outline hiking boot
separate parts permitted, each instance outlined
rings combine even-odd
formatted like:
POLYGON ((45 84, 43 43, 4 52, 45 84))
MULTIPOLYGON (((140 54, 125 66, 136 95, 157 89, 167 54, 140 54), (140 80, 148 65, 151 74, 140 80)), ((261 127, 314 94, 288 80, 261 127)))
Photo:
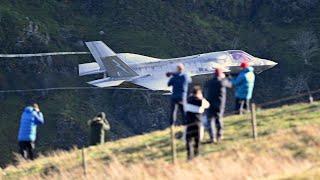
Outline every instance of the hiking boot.
POLYGON ((217 139, 217 141, 218 143, 222 141, 224 139, 223 136, 219 136, 217 139))
POLYGON ((211 139, 210 138, 210 143, 213 144, 217 143, 217 139, 215 138, 211 139))

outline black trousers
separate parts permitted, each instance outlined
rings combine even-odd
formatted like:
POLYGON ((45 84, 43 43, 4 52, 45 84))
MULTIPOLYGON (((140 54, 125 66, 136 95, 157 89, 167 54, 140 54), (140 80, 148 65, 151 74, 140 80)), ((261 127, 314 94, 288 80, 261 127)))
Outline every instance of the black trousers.
POLYGON ((182 102, 183 101, 179 101, 171 100, 171 106, 170 121, 170 125, 174 125, 176 123, 178 111, 179 110, 182 116, 182 123, 185 123, 185 115, 184 108, 182 102))
POLYGON ((250 109, 250 100, 248 99, 244 99, 236 98, 236 101, 235 110, 237 114, 242 114, 246 111, 249 111, 250 109))
POLYGON ((220 108, 214 108, 212 109, 208 109, 208 114, 207 119, 208 117, 208 124, 207 122, 208 127, 207 128, 209 132, 210 140, 212 142, 218 138, 222 138, 223 134, 223 117, 224 109, 220 110, 220 108))
POLYGON ((186 135, 186 140, 187 156, 189 160, 193 158, 194 156, 198 156, 199 155, 200 137, 200 122, 195 124, 189 125, 187 126, 186 135))
POLYGON ((34 155, 35 143, 31 141, 19 141, 19 151, 23 158, 26 159, 34 160, 34 155))

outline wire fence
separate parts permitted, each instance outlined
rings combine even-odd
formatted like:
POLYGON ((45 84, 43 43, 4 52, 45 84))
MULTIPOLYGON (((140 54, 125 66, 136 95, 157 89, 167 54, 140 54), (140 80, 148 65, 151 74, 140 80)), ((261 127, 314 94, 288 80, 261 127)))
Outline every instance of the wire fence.
POLYGON ((57 91, 61 91, 78 90, 92 90, 96 89, 103 90, 120 90, 137 91, 147 91, 152 92, 152 90, 139 88, 110 88, 92 87, 57 87, 53 88, 47 88, 29 89, 23 89, 5 90, 0 90, 0 93, 16 93, 33 92, 42 92, 57 91))
MULTIPOLYGON (((177 139, 174 128, 175 127, 171 125, 169 134, 170 138, 170 144, 165 144, 171 149, 166 149, 166 150, 158 148, 158 150, 163 151, 162 154, 170 154, 171 156, 171 160, 174 165, 176 165, 181 162, 179 161, 178 160, 178 156, 181 158, 178 154, 182 153, 181 152, 181 142, 178 144, 180 144, 178 147, 177 139)), ((248 116, 245 117, 248 118, 248 127, 250 122, 250 130, 252 137, 254 140, 258 140, 258 131, 257 118, 255 108, 256 108, 254 104, 252 104, 250 111, 250 117, 248 116)), ((259 107, 262 107, 280 103, 283 103, 287 101, 292 100, 298 99, 302 97, 313 95, 320 93, 320 90, 315 90, 315 91, 304 93, 294 96, 292 96, 275 100, 259 104, 259 107)), ((90 165, 88 167, 88 163, 84 161, 82 161, 82 167, 84 172, 84 176, 87 176, 88 168, 91 168, 90 165)), ((146 146, 140 150, 143 151, 152 151, 152 147, 151 149, 148 145, 144 145, 146 146)), ((127 151, 128 147, 123 147, 122 151, 127 151)), ((207 152, 202 152, 202 155, 208 153, 213 151, 209 151, 207 152)), ((86 158, 85 154, 81 157, 86 160, 86 158)), ((164 157, 157 157, 159 158, 155 158, 155 160, 163 158, 164 157)), ((298 115, 297 111, 294 115, 298 115)), ((193 131, 189 131, 190 134, 193 131)), ((301 112, 299 113, 303 113, 305 112, 301 112)), ((236 110, 235 112, 232 113, 236 113, 236 110)), ((249 135, 248 138, 250 138, 249 135)), ((216 145, 219 146, 219 144, 216 145)), ((301 100, 304 101, 306 100, 301 100)))
POLYGON ((308 96, 312 96, 312 95, 320 93, 320 89, 316 89, 318 90, 311 91, 304 93, 302 93, 286 97, 277 99, 275 100, 270 101, 258 104, 256 104, 260 107, 263 107, 272 105, 277 104, 288 101, 292 100, 296 100, 296 99, 308 96))
MULTIPOLYGON (((54 88, 47 88, 29 89, 25 89, 5 90, 0 90, 0 93, 17 93, 36 92, 40 92, 59 91, 80 90, 96 90, 94 89, 103 90, 118 90, 139 91, 152 92, 156 94, 159 92, 147 89, 137 88, 120 88, 118 87, 114 88, 110 88, 90 87, 56 87, 54 88)), ((267 106, 271 106, 271 105, 283 103, 291 100, 295 100, 304 97, 309 96, 320 93, 320 89, 316 89, 318 90, 309 91, 307 92, 285 97, 284 98, 280 98, 266 102, 255 104, 256 107, 262 108, 267 106)), ((238 112, 239 111, 235 110, 225 114, 225 116, 234 115, 232 114, 237 114, 238 112)), ((115 121, 119 126, 119 127, 122 131, 127 132, 130 134, 128 130, 124 128, 122 128, 120 123, 115 121)), ((193 125, 198 124, 196 123, 194 124, 187 124, 189 125, 193 125)), ((159 93, 159 94, 163 95, 163 93, 159 93)))
MULTIPOLYGON (((90 54, 90 52, 54 52, 50 53, 44 53, 28 54, 0 54, 0 58, 20 58, 37 57, 52 56, 69 55, 81 55, 90 54)), ((22 60, 24 60, 23 58, 22 60)))
MULTIPOLYGON (((280 98, 266 102, 260 103, 255 106, 260 107, 265 107, 270 106, 276 104, 283 104, 286 102, 293 100, 298 100, 305 101, 305 99, 302 100, 301 98, 309 96, 312 96, 320 93, 320 89, 316 90, 299 94, 290 96, 288 97, 280 98)), ((100 89, 102 88, 94 87, 63 87, 59 88, 55 88, 35 89, 31 89, 9 90, 1 90, 0 93, 9 93, 30 92, 53 91, 70 90, 83 90, 96 89, 100 89)), ((180 149, 177 149, 175 139, 176 133, 175 135, 174 129, 170 129, 171 144, 170 142, 171 149, 169 153, 171 154, 173 163, 177 163, 177 151, 180 149)), ((255 140, 258 134, 257 132, 258 130, 256 119, 255 111, 255 107, 254 107, 250 110, 255 114, 251 114, 252 116, 247 120, 251 120, 253 137, 255 140)), ((82 163, 83 173, 84 171, 84 176, 87 176, 88 168, 91 168, 87 161, 90 161, 90 157, 89 160, 86 154, 86 151, 82 150, 81 151, 82 163)), ((148 90, 133 88, 103 88, 106 90, 139 90, 148 91, 153 92, 149 90, 148 90)), ((147 145, 140 151, 150 151, 150 149, 147 145)), ((127 151, 127 147, 123 147, 123 149, 119 149, 119 151, 127 151)), ((237 112, 235 111, 228 113, 227 115, 235 114, 237 112)), ((127 131, 127 129, 123 128, 124 131, 127 131)), ((162 152, 164 154, 169 152, 162 152)))
MULTIPOLYGON (((280 98, 273 100, 262 103, 250 103, 250 108, 249 106, 246 110, 252 114, 253 113, 255 113, 257 107, 258 108, 263 108, 267 106, 269 106, 286 102, 292 100, 296 100, 300 98, 308 96, 312 96, 319 93, 320 95, 320 89, 316 89, 318 90, 309 91, 304 93, 302 93, 295 95, 289 96, 282 98, 280 98), (252 106, 253 104, 253 108, 252 106)), ((235 111, 231 111, 225 114, 225 116, 236 115, 234 114, 239 114, 239 110, 233 110, 235 111)), ((195 125, 199 123, 193 123, 191 124, 187 124, 190 125, 195 125)), ((250 117, 252 118, 256 118, 255 115, 252 115, 255 117, 250 117)), ((312 103, 311 101, 310 103, 312 103)), ((191 132, 192 134, 192 131, 191 132)))
MULTIPOLYGON (((79 86, 81 87, 61 87, 45 88, 25 89, 16 89, 0 90, 0 93, 14 93, 33 92, 41 92, 56 91, 60 91, 79 90, 96 90, 94 89, 103 90, 119 90, 138 91, 144 91, 149 92, 158 93, 158 91, 150 90, 151 89, 137 88, 131 88, 111 87, 104 88, 98 87, 83 87, 79 86)), ((310 91, 290 96, 287 96, 282 98, 278 98, 274 100, 257 104, 260 107, 268 106, 271 105, 299 98, 316 94, 320 92, 320 88, 316 90, 310 91)), ((167 95, 164 92, 166 91, 162 91, 158 94, 165 95, 167 95)))

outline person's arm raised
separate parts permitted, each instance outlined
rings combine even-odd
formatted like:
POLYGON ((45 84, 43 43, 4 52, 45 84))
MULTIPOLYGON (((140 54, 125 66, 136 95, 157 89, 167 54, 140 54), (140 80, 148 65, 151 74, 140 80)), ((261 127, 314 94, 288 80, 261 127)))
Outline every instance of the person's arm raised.
POLYGON ((168 86, 172 86, 173 84, 173 79, 171 76, 171 72, 169 76, 168 76, 168 72, 167 74, 167 78, 168 77, 171 77, 169 80, 167 84, 168 86))
POLYGON ((35 119, 35 123, 39 125, 42 124, 44 124, 44 120, 43 115, 40 111, 33 111, 33 115, 35 119))
POLYGON ((227 78, 223 80, 222 83, 223 86, 228 88, 232 88, 232 84, 233 85, 231 81, 227 78))
POLYGON ((232 84, 235 86, 239 86, 237 85, 241 84, 245 77, 243 75, 239 75, 234 79, 232 80, 232 84))
POLYGON ((107 130, 111 130, 109 129, 111 128, 109 123, 108 120, 104 120, 103 123, 103 129, 107 131, 107 130))

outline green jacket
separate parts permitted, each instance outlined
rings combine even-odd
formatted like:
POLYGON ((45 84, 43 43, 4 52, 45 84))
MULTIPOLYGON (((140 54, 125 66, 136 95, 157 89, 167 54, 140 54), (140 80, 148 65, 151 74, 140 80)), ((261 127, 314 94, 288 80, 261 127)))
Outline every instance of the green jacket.
POLYGON ((99 117, 95 117, 94 119, 88 121, 88 125, 90 126, 90 145, 94 145, 103 144, 105 141, 105 131, 110 130, 110 126, 107 120, 108 119, 103 119, 99 117))

